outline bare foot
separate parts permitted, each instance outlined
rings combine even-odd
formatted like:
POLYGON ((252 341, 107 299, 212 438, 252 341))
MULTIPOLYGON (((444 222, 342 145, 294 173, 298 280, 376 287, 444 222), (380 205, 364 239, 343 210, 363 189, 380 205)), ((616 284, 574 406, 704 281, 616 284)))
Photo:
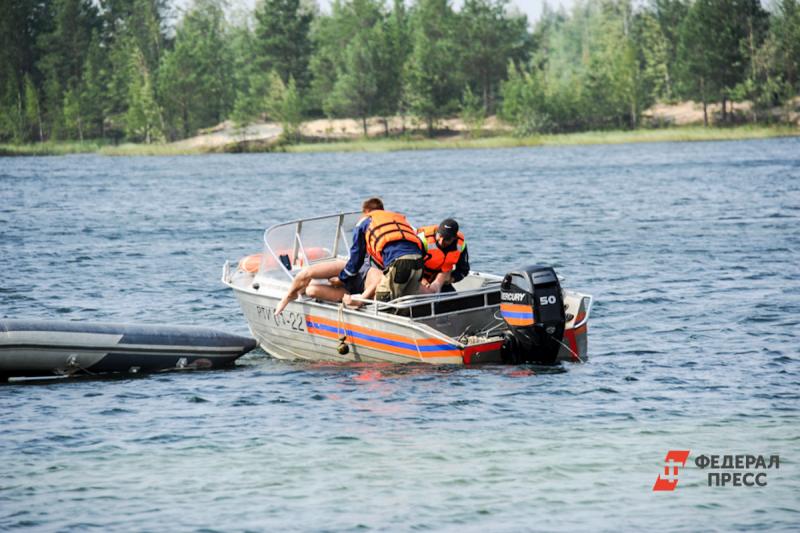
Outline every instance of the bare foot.
MULTIPOLYGON (((356 295, 345 294, 342 298, 342 302, 347 306, 356 308, 360 307, 364 304, 363 303, 359 301, 354 301, 351 297, 356 295)), ((356 296, 360 296, 362 295, 358 295, 356 296)))

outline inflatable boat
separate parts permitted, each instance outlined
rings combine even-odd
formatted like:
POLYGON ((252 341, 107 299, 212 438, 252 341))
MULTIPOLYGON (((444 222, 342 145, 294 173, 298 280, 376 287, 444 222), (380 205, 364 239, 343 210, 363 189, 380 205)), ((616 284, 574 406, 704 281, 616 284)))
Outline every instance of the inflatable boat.
POLYGON ((211 329, 198 327, 95 323, 90 322, 0 319, 0 381, 6 381, 11 377, 28 377, 88 375, 117 372, 137 373, 177 369, 194 369, 217 368, 229 365, 256 346, 255 340, 211 329))

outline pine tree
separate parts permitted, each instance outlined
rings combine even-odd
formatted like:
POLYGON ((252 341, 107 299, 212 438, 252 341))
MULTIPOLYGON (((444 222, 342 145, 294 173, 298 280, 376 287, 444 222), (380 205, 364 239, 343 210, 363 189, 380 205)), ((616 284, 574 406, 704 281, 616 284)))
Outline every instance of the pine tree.
POLYGON ((28 122, 28 108, 26 100, 29 80, 35 89, 40 88, 42 78, 37 66, 43 52, 39 44, 43 35, 49 32, 52 19, 52 2, 38 1, 0 0, 0 141, 9 141, 20 142, 32 140, 30 128, 34 123, 28 122))
POLYGON ((462 94, 461 113, 462 120, 467 127, 470 137, 476 138, 480 136, 486 116, 485 108, 480 98, 472 93, 468 84, 462 94))
POLYGON ((500 117, 514 126, 516 136, 529 136, 542 133, 547 133, 553 129, 548 111, 548 99, 544 79, 544 73, 540 67, 533 65, 530 72, 520 72, 513 62, 509 62, 507 79, 502 85, 502 106, 500 110, 500 117))
POLYGON ((796 0, 779 0, 771 31, 772 38, 775 48, 775 63, 780 76, 786 85, 784 89, 785 94, 792 96, 800 93, 800 2, 796 0))
POLYGON ((643 75, 650 88, 651 95, 657 100, 673 100, 673 82, 670 70, 669 45, 656 18, 649 12, 645 12, 637 18, 638 42, 643 58, 643 75))
POLYGON ((255 120, 262 114, 266 112, 266 102, 270 91, 271 79, 270 75, 258 72, 251 73, 246 87, 240 89, 237 95, 231 117, 240 129, 245 127, 255 120))
POLYGON ((134 47, 131 52, 131 70, 132 74, 129 87, 128 108, 125 116, 126 132, 129 138, 144 140, 146 144, 163 139, 163 131, 161 113, 155 98, 151 75, 142 52, 138 47, 134 47))
POLYGON ((689 0, 652 0, 652 6, 650 12, 657 22, 666 47, 666 54, 667 84, 663 92, 669 100, 678 97, 678 53, 680 37, 680 29, 688 13, 690 5, 689 0))
POLYGON ((597 4, 589 4, 577 7, 572 19, 563 28, 577 35, 568 39, 571 43, 560 52, 566 55, 548 63, 548 75, 559 75, 565 79, 559 80, 560 90, 567 94, 571 92, 563 86, 577 82, 579 90, 575 108, 571 110, 571 120, 581 129, 596 129, 634 127, 638 126, 639 115, 645 103, 643 77, 634 39, 632 9, 630 0, 615 0, 597 4), (567 75, 558 73, 566 63, 572 63, 567 75))
POLYGON ((286 85, 290 77, 294 79, 299 89, 303 90, 308 86, 309 80, 308 64, 311 53, 311 44, 309 33, 313 17, 312 13, 303 6, 299 0, 264 0, 255 11, 256 21, 257 55, 259 66, 262 72, 276 72, 286 85))
MULTIPOLYGON (((367 68, 371 71, 369 76, 378 87, 377 91, 384 100, 391 100, 392 95, 397 93, 389 88, 385 80, 391 75, 392 69, 386 70, 386 55, 391 54, 389 35, 385 32, 379 35, 386 20, 381 0, 336 0, 332 5, 332 15, 317 20, 316 29, 314 33, 315 51, 311 59, 310 68, 313 78, 310 98, 311 106, 319 106, 327 116, 340 116, 348 113, 344 108, 348 105, 335 94, 343 94, 343 83, 352 90, 355 77, 365 79, 366 74, 354 71, 353 68, 367 68), (369 41, 373 49, 365 51, 356 62, 356 56, 365 41, 369 41), (348 82, 339 82, 339 88, 334 87, 341 75, 348 75, 348 82), (361 44, 351 44, 357 39, 361 44)), ((377 102, 372 102, 370 106, 373 112, 377 112, 377 102)))
POLYGON ((100 43, 104 53, 104 93, 103 111, 105 116, 103 134, 116 139, 123 137, 126 130, 126 118, 130 97, 130 89, 134 75, 139 76, 138 67, 134 68, 131 58, 136 49, 141 54, 153 87, 158 87, 158 72, 164 52, 169 48, 170 40, 167 36, 168 29, 167 21, 170 17, 172 1, 168 0, 100 0, 103 7, 102 13, 103 29, 100 35, 100 43))
POLYGON ((270 89, 264 106, 270 118, 281 123, 283 130, 283 138, 290 142, 296 140, 299 134, 299 129, 302 119, 302 103, 298 93, 294 79, 290 77, 288 83, 284 84, 279 74, 271 72, 270 79, 270 89))
POLYGON ((119 37, 132 40, 134 45, 139 49, 149 73, 156 76, 162 56, 168 46, 167 31, 167 21, 172 1, 166 0, 109 0, 110 10, 109 16, 113 18, 113 24, 119 37))
POLYGON ((454 36, 456 18, 447 0, 420 0, 412 17, 413 38, 413 50, 407 62, 405 73, 406 90, 411 112, 426 123, 429 136, 433 134, 434 127, 438 119, 457 109, 458 96, 463 85, 460 66, 459 48, 454 36))
POLYGON ((266 77, 255 65, 255 36, 246 24, 231 28, 231 35, 230 39, 233 58, 233 73, 235 89, 234 103, 231 117, 240 129, 245 127, 257 118, 262 111, 264 96, 267 90, 266 77))
POLYGON ((326 60, 336 75, 329 93, 323 100, 323 108, 328 115, 341 116, 352 116, 361 119, 364 135, 367 135, 367 118, 375 115, 383 117, 385 131, 388 135, 388 122, 386 117, 396 112, 401 93, 399 75, 401 68, 394 53, 403 53, 403 12, 397 9, 391 21, 387 16, 380 1, 374 0, 355 0, 339 4, 332 17, 331 34, 336 36, 335 40, 321 47, 327 56, 326 60))
POLYGON ((726 103, 730 98, 735 87, 744 80, 752 52, 760 46, 763 40, 767 13, 761 8, 759 0, 696 0, 690 9, 681 27, 679 53, 679 59, 683 69, 682 76, 685 96, 702 99, 704 110, 704 124, 708 125, 707 102, 712 101, 722 101, 722 122, 727 120, 726 103), (752 46, 748 43, 752 38, 752 46))
POLYGON ((108 104, 105 97, 107 84, 107 76, 106 57, 100 45, 98 36, 94 34, 83 67, 79 98, 81 113, 84 119, 84 130, 89 137, 104 137, 105 132, 104 127, 105 120, 108 110, 108 104))
MULTIPOLYGON (((393 0, 393 8, 386 21, 388 45, 386 64, 383 68, 385 80, 381 85, 386 104, 382 106, 387 114, 399 113, 403 118, 403 126, 405 130, 405 113, 406 115, 404 92, 405 81, 404 77, 404 67, 412 50, 410 21, 403 0, 393 0)), ((384 119, 385 133, 388 137, 388 123, 384 119)))
POLYGON ((499 85, 505 76, 507 63, 511 60, 518 64, 525 64, 529 58, 532 43, 527 29, 528 21, 524 15, 507 15, 508 0, 465 0, 463 7, 457 16, 459 30, 456 35, 463 56, 462 60, 466 81, 480 92, 484 108, 488 111, 492 110, 499 85))
POLYGON ((29 74, 24 77, 24 98, 25 120, 27 128, 26 135, 28 139, 35 139, 42 142, 44 139, 41 116, 41 112, 38 92, 32 80, 32 78, 29 74))
POLYGON ((66 134, 69 138, 73 138, 75 134, 82 143, 83 139, 83 121, 81 113, 80 98, 78 89, 71 87, 64 93, 64 99, 62 107, 63 117, 63 126, 66 134))
POLYGON ((53 8, 52 31, 41 36, 39 45, 47 51, 36 65, 46 78, 44 96, 45 121, 48 125, 53 137, 75 138, 83 130, 74 124, 65 124, 65 117, 75 117, 74 112, 80 114, 79 110, 71 109, 65 114, 63 108, 64 103, 68 101, 72 103, 78 96, 77 91, 82 78, 83 67, 89 50, 93 33, 100 30, 100 18, 96 3, 91 0, 55 0, 53 8), (65 98, 65 93, 69 90, 73 91, 69 99, 65 98))
POLYGON ((17 86, 16 80, 12 78, 4 80, 4 86, 1 94, 3 98, 0 101, 0 116, 0 138, 6 139, 16 143, 22 143, 25 139, 25 132, 26 128, 22 96, 17 86))
POLYGON ((225 119, 233 108, 234 96, 232 57, 227 36, 223 10, 219 0, 197 0, 177 28, 174 50, 166 52, 159 74, 159 86, 167 122, 175 127, 169 137, 188 137, 198 129, 214 125, 225 119))
POLYGON ((344 60, 340 67, 333 91, 328 100, 327 108, 336 114, 356 117, 362 120, 363 135, 368 135, 367 120, 377 110, 379 94, 378 80, 380 65, 376 52, 379 45, 376 36, 376 32, 368 31, 362 31, 349 43, 345 51, 344 60))
POLYGON ((136 46, 134 39, 128 36, 123 35, 114 38, 108 52, 109 73, 105 92, 106 106, 106 113, 113 122, 125 122, 122 118, 127 110, 129 99, 129 89, 133 73, 131 56, 136 46))

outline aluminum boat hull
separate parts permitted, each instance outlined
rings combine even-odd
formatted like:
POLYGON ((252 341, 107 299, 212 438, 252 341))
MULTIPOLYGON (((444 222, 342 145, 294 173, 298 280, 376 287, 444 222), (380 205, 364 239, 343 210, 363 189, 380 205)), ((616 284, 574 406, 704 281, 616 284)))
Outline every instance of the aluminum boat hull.
MULTIPOLYGON (((474 271, 454 285, 456 293, 405 296, 389 302, 364 301, 361 309, 349 309, 340 304, 319 301, 303 296, 292 302, 276 317, 275 310, 296 276, 304 267, 328 261, 347 260, 353 228, 361 217, 361 213, 343 213, 288 222, 271 227, 264 232, 264 253, 246 257, 235 268, 226 262, 222 274, 222 282, 233 290, 253 336, 264 350, 276 358, 318 361, 459 364, 498 362, 504 361, 503 346, 510 328, 501 315, 501 277, 474 271)), ((566 320, 557 359, 561 361, 587 361, 587 328, 592 296, 563 290, 566 320)), ((324 279, 313 283, 327 283, 324 279)))
MULTIPOLYGON (((239 272, 232 272, 226 267, 222 280, 233 290, 253 336, 264 351, 279 359, 319 361, 451 364, 503 363, 502 353, 504 324, 499 315, 499 304, 416 319, 376 311, 367 306, 363 309, 349 309, 340 305, 302 297, 288 305, 281 315, 276 316, 274 310, 289 284, 263 279, 253 284, 254 276, 239 272), (484 330, 497 327, 497 335, 466 339, 454 332, 465 331, 470 324, 480 324, 484 330), (340 353, 339 347, 347 344, 347 353, 340 353)), ((558 360, 576 362, 588 360, 587 321, 573 318, 567 326, 558 360)), ((572 293, 569 299, 579 318, 589 315, 584 295, 572 293)))
MULTIPOLYGON (((317 361, 363 362, 386 362, 397 363, 418 362, 434 364, 463 364, 464 351, 459 344, 430 328, 402 317, 388 316, 375 317, 367 312, 347 309, 340 310, 338 306, 310 300, 290 303, 281 315, 275 317, 274 310, 279 301, 279 297, 238 289, 236 296, 253 335, 264 350, 276 358, 293 360, 298 359, 317 361), (339 353, 340 340, 344 336, 349 351, 345 354, 339 353)), ((484 348, 481 361, 500 360, 500 343, 484 348)))

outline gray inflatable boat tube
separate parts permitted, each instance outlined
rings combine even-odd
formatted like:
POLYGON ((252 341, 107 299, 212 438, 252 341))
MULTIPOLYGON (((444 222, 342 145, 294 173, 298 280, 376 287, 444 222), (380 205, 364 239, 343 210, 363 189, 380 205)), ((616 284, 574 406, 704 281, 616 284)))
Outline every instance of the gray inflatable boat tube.
POLYGON ((172 369, 203 368, 217 368, 232 364, 235 360, 255 347, 256 340, 206 328, 183 326, 164 326, 61 321, 0 319, 0 381, 17 376, 56 376, 106 373, 111 372, 148 372, 172 369))

